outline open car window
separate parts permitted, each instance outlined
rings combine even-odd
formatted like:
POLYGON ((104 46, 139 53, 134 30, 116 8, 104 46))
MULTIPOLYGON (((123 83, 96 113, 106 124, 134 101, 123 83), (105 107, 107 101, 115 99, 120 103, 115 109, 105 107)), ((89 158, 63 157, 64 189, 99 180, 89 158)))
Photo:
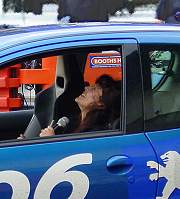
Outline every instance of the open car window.
POLYGON ((116 107, 116 111, 107 124, 107 114, 101 115, 105 118, 98 125, 94 120, 92 123, 93 127, 89 126, 88 128, 84 127, 84 131, 94 131, 95 132, 107 130, 119 130, 120 126, 122 75, 122 59, 121 48, 113 47, 109 47, 105 48, 79 49, 58 52, 54 52, 53 55, 49 54, 48 55, 34 56, 27 59, 24 58, 15 64, 0 68, 0 76, 3 78, 6 74, 6 78, 11 86, 4 84, 3 89, 7 92, 1 93, 0 104, 0 118, 2 119, 0 123, 0 130, 3 132, 0 138, 0 140, 16 139, 20 134, 24 134, 28 138, 33 138, 38 137, 41 131, 54 121, 55 126, 61 117, 67 117, 71 123, 64 129, 56 130, 56 135, 71 134, 75 132, 80 123, 81 111, 75 99, 83 93, 87 85, 93 86, 101 76, 107 76, 113 79, 119 94, 118 100, 111 105, 116 107), (11 126, 8 125, 11 120, 11 126))

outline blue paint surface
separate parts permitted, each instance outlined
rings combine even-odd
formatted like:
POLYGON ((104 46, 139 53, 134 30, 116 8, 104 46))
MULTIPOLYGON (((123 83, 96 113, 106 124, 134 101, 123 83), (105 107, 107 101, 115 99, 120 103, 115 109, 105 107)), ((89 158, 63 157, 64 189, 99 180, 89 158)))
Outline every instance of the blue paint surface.
MULTIPOLYGON (((89 191, 86 198, 92 199, 107 198, 124 198, 122 199, 130 198, 134 199, 134 194, 136 194, 139 199, 152 199, 155 193, 156 185, 148 180, 149 172, 146 163, 149 159, 156 160, 151 147, 146 137, 142 134, 137 135, 129 136, 118 136, 103 138, 95 138, 82 140, 64 141, 52 143, 38 144, 34 144, 22 146, 14 146, 0 149, 0 171, 11 170, 19 171, 27 176, 30 182, 31 187, 30 198, 33 198, 34 192, 39 181, 42 176, 53 164, 62 159, 72 155, 86 153, 92 153, 92 164, 86 165, 79 165, 69 170, 76 171, 80 171, 84 173, 88 176, 90 183, 89 191), (128 172, 123 172, 123 166, 115 168, 116 172, 107 169, 107 162, 112 156, 124 155, 130 159, 132 163, 132 169, 128 172), (148 189, 141 189, 142 185, 148 189)), ((57 185, 53 190, 51 194, 51 198, 60 198, 65 199, 72 192, 72 187, 70 183, 64 182, 57 185)), ((9 198, 11 191, 10 185, 0 184, 0 197, 5 198, 9 198)))

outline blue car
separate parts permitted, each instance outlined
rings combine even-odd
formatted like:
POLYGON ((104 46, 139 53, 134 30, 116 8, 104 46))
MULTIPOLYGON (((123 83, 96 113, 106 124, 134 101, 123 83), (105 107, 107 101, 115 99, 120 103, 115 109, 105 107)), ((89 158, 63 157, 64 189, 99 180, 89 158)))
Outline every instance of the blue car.
POLYGON ((0 198, 7 199, 107 199, 180 199, 180 27, 175 25, 139 24, 93 23, 80 23, 29 27, 12 27, 0 31, 0 198), (116 103, 112 103, 111 108, 115 107, 117 115, 106 125, 100 128, 78 132, 74 131, 74 122, 77 109, 76 98, 86 90, 86 85, 94 86, 103 75, 111 78, 117 83, 116 87, 120 96, 116 103), (40 136, 42 130, 52 123, 57 130, 53 136, 40 136))

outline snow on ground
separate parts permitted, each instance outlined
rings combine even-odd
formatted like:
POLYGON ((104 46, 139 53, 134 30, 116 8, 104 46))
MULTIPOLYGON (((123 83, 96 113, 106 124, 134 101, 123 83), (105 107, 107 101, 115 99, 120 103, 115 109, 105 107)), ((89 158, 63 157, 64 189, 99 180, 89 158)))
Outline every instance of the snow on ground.
POLYGON ((130 22, 156 22, 155 15, 156 6, 154 5, 147 5, 149 6, 145 6, 137 7, 134 13, 131 15, 126 11, 128 10, 124 10, 124 15, 120 15, 120 12, 118 12, 117 11, 116 16, 114 16, 110 17, 110 21, 114 21, 123 22, 127 21, 130 22))
MULTIPOLYGON (((31 25, 56 24, 58 23, 57 18, 57 12, 58 6, 55 4, 47 4, 43 6, 43 11, 42 15, 35 15, 32 13, 15 13, 11 11, 7 13, 3 13, 2 10, 2 1, 0 1, 0 24, 7 24, 14 25, 27 26, 31 25)), ((123 22, 128 21, 133 22, 131 21, 142 22, 152 22, 156 20, 154 19, 155 13, 155 8, 157 8, 153 5, 149 5, 145 7, 144 6, 136 8, 135 14, 131 15, 126 11, 128 10, 123 10, 123 15, 119 12, 116 13, 116 16, 110 16, 109 22, 110 21, 114 21, 123 22)))
MULTIPOLYGON (((49 24, 54 24, 58 23, 57 20, 57 12, 58 6, 54 4, 51 4, 43 6, 43 11, 42 15, 36 15, 32 13, 15 13, 11 11, 10 11, 6 13, 2 13, 0 10, 0 24, 7 24, 16 25, 27 26, 32 25, 49 24)), ((1 11, 1 7, 0 5, 0 9, 1 11)))

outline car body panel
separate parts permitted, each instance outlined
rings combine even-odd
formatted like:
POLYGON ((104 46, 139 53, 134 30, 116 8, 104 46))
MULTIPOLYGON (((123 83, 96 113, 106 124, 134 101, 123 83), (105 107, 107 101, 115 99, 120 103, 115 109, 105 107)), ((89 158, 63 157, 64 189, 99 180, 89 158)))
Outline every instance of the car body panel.
MULTIPOLYGON (((29 179, 30 185, 30 198, 33 198, 35 190, 40 189, 41 191, 41 197, 47 198, 43 194, 48 187, 51 187, 51 195, 54 199, 59 197, 66 198, 71 192, 71 186, 69 183, 65 183, 62 174, 60 175, 61 171, 54 168, 51 174, 47 175, 42 185, 40 181, 48 170, 58 162, 66 158, 76 155, 76 162, 80 162, 78 165, 68 169, 69 164, 67 160, 63 167, 63 162, 59 163, 58 167, 62 166, 65 171, 80 171, 87 175, 89 182, 88 192, 86 198, 91 198, 95 199, 104 198, 112 198, 123 197, 124 199, 129 198, 133 199, 135 194, 140 198, 145 198, 149 199, 154 197, 156 192, 156 185, 147 180, 149 173, 149 171, 146 165, 147 160, 151 159, 156 161, 155 155, 147 138, 142 134, 135 135, 119 136, 112 137, 76 140, 72 141, 56 142, 37 144, 33 144, 21 146, 13 146, 4 148, 0 148, 0 158, 2 163, 0 167, 1 183, 4 176, 6 183, 13 179, 13 174, 6 179, 3 172, 7 171, 8 172, 13 171, 22 173, 29 179), (107 168, 107 163, 113 156, 126 156, 130 160, 127 166, 123 164, 112 167, 107 168), (85 163, 85 157, 81 158, 80 155, 84 155, 91 154, 92 156, 92 162, 89 158, 89 163, 85 163), (146 190, 141 190, 142 183, 145 186, 150 187, 146 190), (43 186, 44 190, 42 193, 42 187, 43 186), (63 183, 59 184, 60 180, 63 183), (55 178, 59 175, 58 179, 55 178), (143 150, 146 153, 142 153, 143 150)), ((11 192, 8 184, 0 184, 1 190, 1 197, 8 198, 11 192)), ((76 196, 82 187, 81 183, 78 188, 75 183, 73 187, 76 196)), ((14 192, 18 186, 22 186, 20 182, 24 180, 20 176, 19 183, 12 187, 14 192)), ((77 181, 81 180, 75 176, 71 178, 77 181)), ((18 199, 24 199, 21 195, 18 199)))
MULTIPOLYGON (((58 49, 62 49, 63 50, 68 48, 81 47, 86 47, 90 45, 96 46, 101 45, 115 45, 122 44, 122 40, 121 37, 118 41, 118 39, 108 38, 102 39, 100 34, 100 38, 98 39, 96 34, 96 37, 90 39, 88 38, 83 38, 82 42, 79 38, 75 38, 75 42, 73 39, 73 41, 69 40, 64 42, 60 41, 62 40, 61 37, 59 42, 58 39, 58 38, 46 41, 48 42, 42 41, 36 43, 34 42, 33 44, 29 43, 24 45, 17 46, 13 48, 9 49, 3 51, 0 58, 0 63, 5 63, 8 61, 23 57, 23 56, 27 55, 31 55, 36 53, 40 53, 48 51, 54 51, 58 49)), ((137 43, 137 41, 133 39, 123 39, 123 43, 128 43, 132 42, 133 43, 137 43)))
MULTIPOLYGON (((159 196, 163 195, 163 197, 171 199, 178 199, 180 196, 180 190, 178 190, 180 177, 179 172, 176 172, 179 170, 180 154, 179 156, 180 145, 180 141, 179 137, 180 131, 179 129, 171 129, 173 130, 159 131, 146 133, 153 146, 158 158, 158 167, 162 167, 162 169, 160 169, 159 176, 159 184, 158 189, 157 196, 159 196), (174 168, 175 170, 171 169, 174 168), (172 191, 171 189, 172 186, 172 191)), ((152 174, 157 172, 157 168, 155 165, 155 168, 150 168, 152 174)), ((154 181, 151 182, 154 183, 154 181)))

